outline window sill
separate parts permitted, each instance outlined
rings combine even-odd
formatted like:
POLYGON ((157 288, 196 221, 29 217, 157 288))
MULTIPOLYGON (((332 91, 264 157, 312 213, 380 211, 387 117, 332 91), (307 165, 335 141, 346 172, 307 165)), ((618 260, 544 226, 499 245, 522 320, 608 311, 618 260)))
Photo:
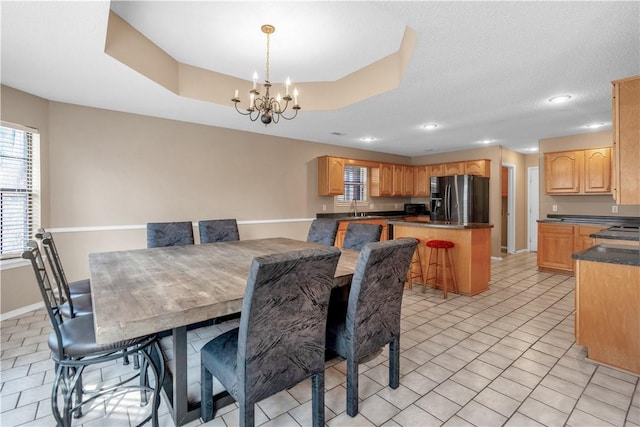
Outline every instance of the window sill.
POLYGON ((20 268, 29 266, 29 262, 30 261, 19 258, 11 258, 13 259, 1 260, 0 263, 0 271, 2 271, 16 268, 20 268))

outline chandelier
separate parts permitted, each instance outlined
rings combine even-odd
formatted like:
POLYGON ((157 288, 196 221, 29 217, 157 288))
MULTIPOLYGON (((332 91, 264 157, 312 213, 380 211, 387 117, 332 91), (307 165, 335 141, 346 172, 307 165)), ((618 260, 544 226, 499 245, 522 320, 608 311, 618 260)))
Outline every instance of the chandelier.
POLYGON ((291 81, 288 77, 285 84, 286 92, 284 98, 278 93, 276 98, 270 97, 270 89, 272 85, 269 80, 270 56, 270 34, 275 33, 275 27, 267 24, 261 27, 262 32, 267 35, 266 66, 266 77, 263 85, 265 89, 265 93, 262 97, 257 89, 257 82, 258 76, 256 71, 253 75, 253 86, 249 93, 250 100, 245 113, 238 108, 238 104, 241 102, 236 88, 234 98, 231 98, 236 110, 241 114, 249 117, 251 121, 255 121, 260 117, 261 121, 265 126, 273 122, 277 124, 281 118, 288 120, 294 119, 301 108, 298 103, 298 93, 297 88, 294 88, 292 99, 290 92, 291 81), (293 104, 292 109, 294 114, 288 117, 285 114, 289 105, 293 99, 293 104), (285 100, 284 107, 281 105, 285 100))

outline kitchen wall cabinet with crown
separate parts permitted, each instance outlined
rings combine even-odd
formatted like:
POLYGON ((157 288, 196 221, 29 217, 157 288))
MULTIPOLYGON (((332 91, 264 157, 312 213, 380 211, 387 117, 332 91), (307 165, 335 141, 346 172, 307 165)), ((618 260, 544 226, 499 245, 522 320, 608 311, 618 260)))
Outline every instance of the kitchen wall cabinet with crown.
POLYGON ((630 78, 613 81, 612 109, 613 113, 613 145, 614 153, 613 196, 617 204, 624 205, 640 205, 640 168, 639 164, 640 158, 640 75, 630 78))
POLYGON ((611 194, 611 147, 591 149, 544 153, 545 169, 545 193, 551 195, 575 195, 598 194, 611 194))
POLYGON ((485 159, 448 163, 416 166, 385 163, 381 163, 328 156, 322 156, 318 159, 318 196, 329 196, 342 195, 344 191, 344 166, 350 164, 369 167, 370 175, 369 192, 372 197, 430 197, 430 178, 436 176, 444 176, 468 174, 490 177, 490 160, 485 159))

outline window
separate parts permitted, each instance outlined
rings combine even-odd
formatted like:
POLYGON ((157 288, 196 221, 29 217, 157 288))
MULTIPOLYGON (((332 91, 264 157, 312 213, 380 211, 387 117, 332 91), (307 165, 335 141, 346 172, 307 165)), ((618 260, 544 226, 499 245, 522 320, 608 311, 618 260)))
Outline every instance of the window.
POLYGON ((347 165, 344 168, 344 195, 336 196, 336 204, 342 204, 347 205, 352 204, 354 200, 358 203, 367 203, 367 168, 359 166, 347 165))
POLYGON ((0 259, 19 258, 26 246, 26 242, 34 235, 35 224, 39 221, 39 173, 34 173, 34 165, 38 165, 39 134, 35 130, 17 125, 13 125, 3 122, 0 129, 0 259))

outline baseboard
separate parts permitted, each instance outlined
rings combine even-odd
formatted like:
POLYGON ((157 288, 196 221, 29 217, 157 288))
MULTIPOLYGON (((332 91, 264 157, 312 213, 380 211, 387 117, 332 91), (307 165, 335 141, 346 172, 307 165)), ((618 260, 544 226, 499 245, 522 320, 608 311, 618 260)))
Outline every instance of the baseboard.
POLYGON ((41 302, 33 304, 14 310, 10 311, 6 313, 0 313, 0 322, 11 318, 16 317, 21 315, 44 307, 44 302, 41 302))

